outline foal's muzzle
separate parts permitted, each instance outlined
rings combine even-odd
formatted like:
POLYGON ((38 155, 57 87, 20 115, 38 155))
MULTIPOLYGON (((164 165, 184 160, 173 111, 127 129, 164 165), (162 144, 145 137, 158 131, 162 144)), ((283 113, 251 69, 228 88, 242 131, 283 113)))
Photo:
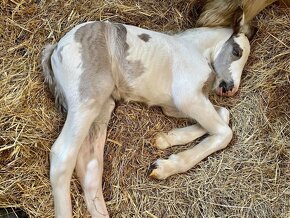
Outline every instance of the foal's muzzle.
POLYGON ((232 90, 234 87, 234 82, 232 81, 228 82, 222 81, 219 86, 219 88, 221 88, 223 93, 225 93, 229 91, 233 91, 232 90))
POLYGON ((219 86, 216 91, 218 95, 225 96, 233 96, 235 94, 236 90, 234 87, 234 82, 232 81, 227 82, 223 81, 222 80, 220 84, 219 85, 219 86))

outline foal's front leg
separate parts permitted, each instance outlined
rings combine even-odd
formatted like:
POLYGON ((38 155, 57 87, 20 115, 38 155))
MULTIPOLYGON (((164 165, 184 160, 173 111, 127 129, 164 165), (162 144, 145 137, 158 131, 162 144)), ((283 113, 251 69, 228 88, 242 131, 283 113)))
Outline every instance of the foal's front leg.
POLYGON ((171 175, 178 173, 184 172, 188 170, 194 166, 203 159, 209 155, 217 151, 226 147, 230 141, 232 137, 232 131, 225 121, 221 118, 209 100, 200 93, 196 93, 195 96, 176 96, 175 102, 178 109, 182 112, 186 114, 190 117, 196 120, 210 135, 196 146, 188 150, 175 154, 171 155, 167 160, 159 159, 151 166, 151 170, 150 177, 160 179, 164 179, 171 175))
MULTIPOLYGON (((171 130, 167 133, 163 133, 163 132, 157 134, 155 143, 154 145, 155 147, 163 150, 172 146, 179 145, 183 145, 193 141, 207 133, 207 131, 202 127, 198 124, 193 125, 182 128, 176 128, 171 130)), ((217 106, 213 106, 219 115, 222 119, 224 121, 228 124, 229 122, 229 112, 226 108, 217 106)), ((185 115, 181 113, 176 110, 175 111, 171 109, 170 111, 166 110, 163 107, 163 111, 166 115, 174 117, 185 117, 185 115)))

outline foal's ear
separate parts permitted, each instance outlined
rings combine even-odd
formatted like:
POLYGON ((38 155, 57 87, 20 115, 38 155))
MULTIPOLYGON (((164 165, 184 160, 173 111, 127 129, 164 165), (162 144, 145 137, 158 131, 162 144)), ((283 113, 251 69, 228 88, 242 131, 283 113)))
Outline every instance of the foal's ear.
POLYGON ((232 27, 233 31, 233 35, 237 35, 240 33, 244 33, 246 37, 250 40, 251 40, 257 31, 257 28, 250 25, 246 23, 245 19, 245 15, 242 8, 239 5, 238 7, 235 11, 233 17, 232 27))
POLYGON ((245 16, 242 8, 239 6, 235 11, 233 16, 233 20, 232 24, 233 34, 236 35, 242 32, 243 28, 245 24, 245 16))
POLYGON ((245 24, 243 28, 242 29, 242 33, 246 34, 245 35, 249 40, 250 41, 252 40, 258 30, 258 28, 254 26, 245 24))

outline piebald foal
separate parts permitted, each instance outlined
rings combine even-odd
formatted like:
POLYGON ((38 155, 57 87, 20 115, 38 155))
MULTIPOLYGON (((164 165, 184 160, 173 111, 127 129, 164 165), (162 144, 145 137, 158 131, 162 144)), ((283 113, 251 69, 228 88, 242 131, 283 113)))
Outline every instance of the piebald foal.
POLYGON ((192 148, 177 154, 173 154, 167 159, 158 159, 151 167, 150 176, 159 179, 164 179, 171 175, 186 171, 194 166, 203 159, 214 152, 226 147, 232 138, 232 129, 228 126, 229 118, 229 112, 225 108, 213 106, 208 98, 208 92, 214 88, 218 94, 225 96, 232 96, 238 89, 242 71, 250 51, 250 44, 246 35, 243 12, 240 8, 236 13, 232 28, 201 28, 191 29, 179 34, 171 35, 147 30, 133 26, 106 22, 89 22, 78 25, 69 32, 55 45, 50 45, 45 48, 42 59, 43 73, 51 89, 55 93, 57 103, 67 110, 67 118, 61 133, 53 145, 51 151, 51 163, 50 176, 53 192, 56 217, 63 218, 72 216, 70 193, 70 180, 75 167, 85 194, 85 198, 90 214, 94 217, 109 217, 102 192, 103 153, 106 136, 107 125, 115 105, 114 100, 138 101, 151 105, 160 105, 167 116, 186 117, 197 120, 198 124, 182 128, 174 129, 167 133, 161 133, 157 136, 155 147, 162 149, 190 142, 206 133, 210 133, 208 137, 192 148))

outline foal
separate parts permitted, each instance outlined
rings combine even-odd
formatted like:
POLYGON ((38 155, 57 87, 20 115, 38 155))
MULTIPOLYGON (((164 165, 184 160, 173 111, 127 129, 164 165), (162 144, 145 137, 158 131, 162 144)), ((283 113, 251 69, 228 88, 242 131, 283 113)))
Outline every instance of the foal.
POLYGON ((208 137, 192 148, 177 154, 173 154, 167 159, 159 159, 151 166, 150 177, 164 179, 174 174, 187 171, 207 156, 218 150, 225 148, 232 138, 232 129, 228 126, 229 118, 229 113, 227 109, 212 105, 208 98, 208 92, 213 89, 222 96, 232 96, 237 92, 240 82, 241 73, 248 57, 250 49, 249 41, 244 32, 245 27, 243 11, 238 9, 233 24, 233 29, 227 28, 203 28, 191 29, 179 34, 171 35, 147 30, 133 26, 107 22, 89 22, 78 25, 69 32, 55 45, 48 45, 43 52, 42 63, 44 75, 51 89, 55 93, 57 103, 67 110, 67 117, 63 129, 51 149, 51 161, 50 176, 53 192, 56 217, 61 218, 71 217, 70 180, 75 167, 85 194, 85 198, 90 214, 94 217, 109 217, 102 192, 103 153, 106 136, 107 125, 115 105, 114 100, 138 101, 151 105, 159 105, 167 116, 186 117, 197 120, 198 124, 182 128, 172 130, 168 133, 161 133, 157 136, 155 147, 162 149, 190 142, 206 133, 210 133, 208 137))

